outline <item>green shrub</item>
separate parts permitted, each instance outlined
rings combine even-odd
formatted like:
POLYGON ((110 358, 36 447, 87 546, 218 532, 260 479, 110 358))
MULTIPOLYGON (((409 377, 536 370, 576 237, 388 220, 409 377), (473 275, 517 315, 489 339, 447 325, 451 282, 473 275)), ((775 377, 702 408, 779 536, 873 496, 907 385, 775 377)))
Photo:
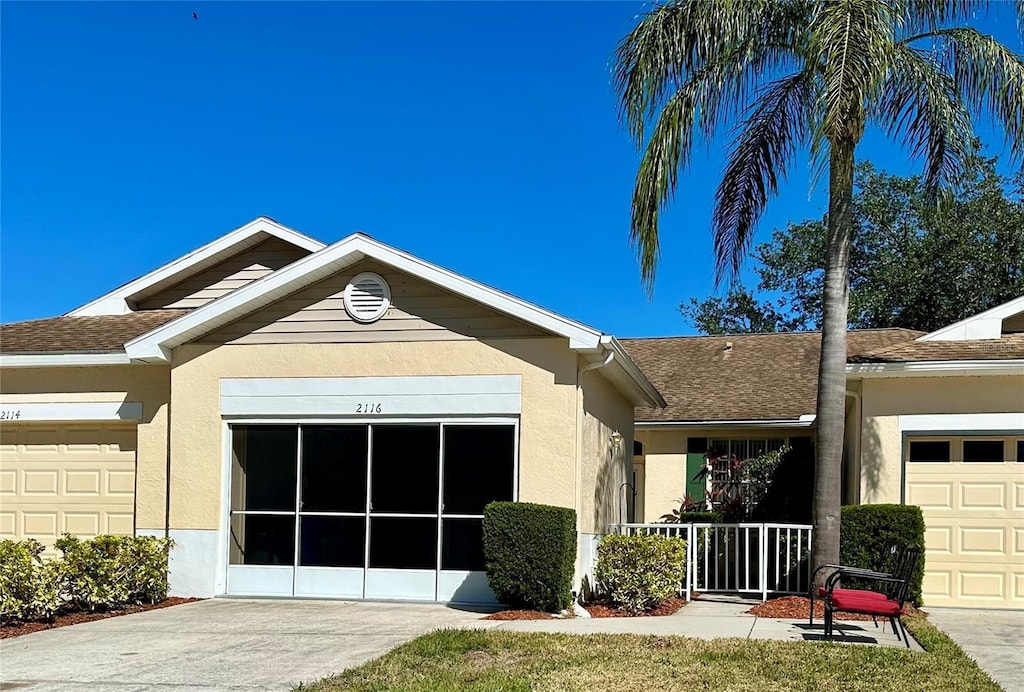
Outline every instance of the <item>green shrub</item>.
POLYGON ((576 513, 573 509, 528 503, 496 502, 486 506, 484 512, 484 553, 489 584, 499 601, 513 608, 527 608, 551 612, 570 607, 572 600, 572 586, 577 546, 576 513))
POLYGON ((686 561, 686 543, 683 539, 656 535, 612 535, 604 536, 599 546, 595 576, 599 591, 615 606, 633 613, 639 613, 656 606, 676 594, 685 577, 686 561))
POLYGON ((43 544, 32 539, 22 541, 0 540, 0 615, 1 619, 36 620, 50 620, 62 603, 56 586, 54 562, 43 562, 40 556, 44 550, 43 544))
MULTIPOLYGON (((887 569, 889 558, 887 550, 891 545, 916 545, 924 547, 924 535, 925 525, 921 509, 916 506, 893 504, 843 506, 841 512, 840 561, 845 565, 881 571, 887 569)), ((922 606, 921 591, 924 568, 924 553, 913 574, 909 588, 909 597, 915 605, 922 606)))
POLYGON ((63 554, 57 572, 58 588, 71 607, 89 611, 133 604, 154 603, 166 599, 168 585, 167 581, 169 540, 148 536, 119 536, 105 535, 85 541, 66 533, 56 542, 56 546, 63 554))

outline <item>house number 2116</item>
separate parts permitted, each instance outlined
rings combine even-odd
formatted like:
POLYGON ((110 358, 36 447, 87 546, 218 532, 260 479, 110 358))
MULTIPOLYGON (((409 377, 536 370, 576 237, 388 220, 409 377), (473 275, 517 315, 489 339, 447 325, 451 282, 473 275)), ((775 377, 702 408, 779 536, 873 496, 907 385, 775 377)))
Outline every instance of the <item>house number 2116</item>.
POLYGON ((356 413, 382 413, 382 404, 379 402, 372 402, 370 403, 359 403, 356 407, 356 413))

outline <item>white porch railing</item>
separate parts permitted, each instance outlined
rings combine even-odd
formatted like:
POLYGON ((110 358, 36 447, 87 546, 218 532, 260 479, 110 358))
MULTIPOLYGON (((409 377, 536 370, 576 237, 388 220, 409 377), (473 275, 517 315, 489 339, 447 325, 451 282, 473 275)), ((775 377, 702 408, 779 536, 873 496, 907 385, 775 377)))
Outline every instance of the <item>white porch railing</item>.
POLYGON ((714 524, 708 523, 676 524, 671 523, 611 525, 610 532, 629 535, 638 534, 653 534, 682 538, 687 541, 686 577, 678 592, 688 600, 693 591, 704 593, 721 592, 755 593, 766 601, 769 593, 786 594, 805 594, 808 590, 811 573, 810 559, 812 527, 805 524, 755 523, 714 524))

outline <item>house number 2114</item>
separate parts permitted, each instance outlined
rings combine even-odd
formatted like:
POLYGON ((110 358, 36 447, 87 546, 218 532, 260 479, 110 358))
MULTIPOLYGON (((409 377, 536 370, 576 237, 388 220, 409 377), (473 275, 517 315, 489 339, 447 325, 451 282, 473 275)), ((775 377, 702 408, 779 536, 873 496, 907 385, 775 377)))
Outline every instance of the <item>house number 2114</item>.
POLYGON ((356 413, 382 413, 382 404, 379 402, 372 402, 370 403, 358 403, 356 407, 356 413))

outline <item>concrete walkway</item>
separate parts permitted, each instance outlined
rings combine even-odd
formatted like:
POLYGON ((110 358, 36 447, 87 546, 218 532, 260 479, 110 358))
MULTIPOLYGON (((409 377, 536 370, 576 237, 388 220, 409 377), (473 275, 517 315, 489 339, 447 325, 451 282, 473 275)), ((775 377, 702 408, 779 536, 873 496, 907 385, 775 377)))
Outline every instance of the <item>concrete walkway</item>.
POLYGON ((1008 692, 1024 692, 1024 611, 941 608, 927 608, 930 621, 949 635, 994 679, 1008 692))
MULTIPOLYGON (((667 636, 673 635, 705 639, 728 638, 762 639, 792 641, 823 641, 823 627, 820 621, 809 627, 806 619, 794 620, 759 618, 745 612, 761 601, 723 596, 705 596, 690 603, 673 615, 664 617, 612 618, 519 621, 503 622, 499 629, 513 631, 542 632, 562 632, 580 634, 633 634, 667 636)), ((888 626, 875 627, 871 622, 840 621, 836 624, 837 634, 834 641, 855 644, 865 644, 906 648, 888 626)), ((921 647, 911 638, 911 650, 922 651, 921 647)))
POLYGON ((39 632, 0 641, 0 689, 105 692, 133 690, 193 691, 288 690, 301 681, 312 681, 378 657, 402 643, 435 629, 479 626, 481 613, 456 610, 439 605, 327 601, 215 599, 39 632))

